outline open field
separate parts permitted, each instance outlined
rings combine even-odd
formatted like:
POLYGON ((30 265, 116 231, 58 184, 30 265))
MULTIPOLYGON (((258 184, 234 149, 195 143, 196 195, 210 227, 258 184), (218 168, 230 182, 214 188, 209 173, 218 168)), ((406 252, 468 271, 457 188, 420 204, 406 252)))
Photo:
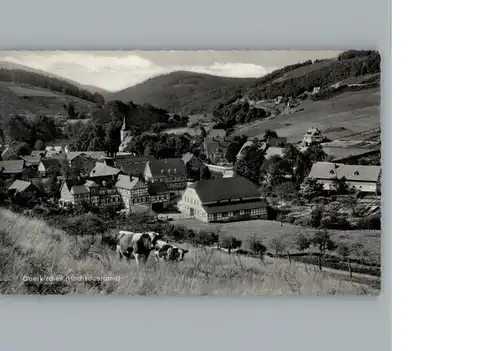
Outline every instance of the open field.
POLYGON ((214 250, 182 246, 190 249, 183 262, 174 264, 157 263, 149 259, 146 266, 138 267, 133 263, 118 260, 114 253, 98 244, 92 248, 81 238, 77 241, 69 237, 62 231, 54 229, 42 221, 21 216, 5 209, 0 209, 0 292, 4 294, 93 294, 150 295, 154 294, 167 295, 327 295, 335 294, 350 295, 366 295, 377 294, 381 291, 369 283, 357 283, 345 278, 338 278, 332 273, 327 271, 321 272, 309 265, 293 262, 289 265, 286 260, 266 258, 262 261, 255 258, 230 255, 214 250), (65 277, 109 277, 109 280, 93 281, 64 280, 65 277), (56 281, 48 281, 36 282, 24 281, 23 277, 56 277, 56 281))
POLYGON ((6 115, 15 114, 19 114, 27 116, 42 115, 53 116, 58 115, 64 111, 63 105, 69 102, 73 103, 77 111, 89 111, 97 107, 94 103, 66 95, 39 88, 26 85, 20 85, 8 82, 0 82, 0 114, 6 115))
MULTIPOLYGON (((182 219, 171 222, 175 225, 181 225, 187 228, 195 230, 220 231, 220 235, 231 235, 241 240, 247 238, 254 236, 260 239, 266 247, 270 247, 271 240, 274 238, 281 238, 292 248, 295 238, 301 233, 307 236, 314 234, 316 229, 297 226, 287 223, 281 223, 277 221, 261 220, 257 220, 223 223, 206 223, 190 218, 188 219, 182 219)), ((381 235, 380 231, 371 230, 355 231, 351 231, 329 230, 333 241, 351 246, 358 243, 361 244, 368 255, 368 259, 375 262, 380 263, 380 255, 381 235)), ((297 251, 292 249, 292 253, 297 251)))
POLYGON ((332 140, 343 138, 380 127, 380 88, 372 88, 364 90, 342 93, 330 99, 315 101, 307 100, 301 101, 297 112, 267 119, 243 126, 235 130, 233 134, 238 135, 245 134, 250 138, 263 135, 267 129, 276 131, 279 136, 286 137, 292 142, 297 142, 301 140, 309 127, 317 127, 324 132, 324 136, 332 140))

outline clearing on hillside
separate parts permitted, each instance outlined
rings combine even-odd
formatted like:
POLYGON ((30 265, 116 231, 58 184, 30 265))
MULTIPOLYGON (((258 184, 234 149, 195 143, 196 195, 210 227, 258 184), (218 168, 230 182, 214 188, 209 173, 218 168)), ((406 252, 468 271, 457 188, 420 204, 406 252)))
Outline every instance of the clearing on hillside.
POLYGON ((267 129, 276 131, 279 136, 285 137, 291 142, 301 141, 308 128, 313 127, 319 128, 327 139, 334 140, 380 128, 380 88, 372 88, 359 91, 344 92, 330 99, 317 101, 307 100, 301 101, 296 112, 267 119, 239 127, 234 131, 233 135, 246 135, 250 138, 263 136, 267 129))

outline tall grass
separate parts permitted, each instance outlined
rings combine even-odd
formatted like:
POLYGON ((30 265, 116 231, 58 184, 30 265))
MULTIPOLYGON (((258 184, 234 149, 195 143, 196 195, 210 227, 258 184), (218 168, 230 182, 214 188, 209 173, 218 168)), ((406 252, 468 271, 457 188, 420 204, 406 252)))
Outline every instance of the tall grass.
POLYGON ((0 209, 0 293, 5 294, 57 294, 184 295, 328 295, 336 294, 361 295, 377 294, 380 290, 374 286, 335 278, 328 272, 321 272, 311 266, 296 262, 267 258, 260 260, 256 258, 232 255, 206 248, 186 247, 190 250, 183 262, 175 263, 155 262, 151 257, 144 266, 137 267, 133 261, 120 261, 112 250, 98 243, 92 246, 84 240, 75 241, 60 230, 54 229, 41 220, 24 217, 4 209, 0 209), (39 276, 49 280, 52 276, 53 281, 32 281, 39 276))

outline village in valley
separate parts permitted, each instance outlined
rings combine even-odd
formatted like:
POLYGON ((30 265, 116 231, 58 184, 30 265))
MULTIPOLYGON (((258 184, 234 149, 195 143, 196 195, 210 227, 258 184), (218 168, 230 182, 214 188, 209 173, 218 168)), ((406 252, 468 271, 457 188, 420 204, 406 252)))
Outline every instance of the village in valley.
MULTIPOLYGON (((31 83, 37 72, 21 81, 5 69, 0 74, 2 117, 0 232, 7 237, 0 240, 2 254, 6 253, 13 231, 25 240, 20 249, 19 264, 40 275, 43 270, 57 269, 60 275, 69 271, 122 274, 135 283, 101 282, 95 286, 58 286, 32 282, 22 289, 26 293, 45 293, 222 294, 274 295, 299 294, 376 294, 380 292, 381 258, 380 250, 382 178, 380 128, 380 56, 378 52, 349 50, 335 59, 293 65, 256 83, 250 80, 216 88, 205 94, 208 106, 179 110, 143 101, 143 96, 132 102, 130 90, 124 96, 89 93, 89 98, 69 94, 31 83), (156 233, 162 242, 185 253, 182 258, 159 264, 151 254, 144 264, 152 276, 137 284, 134 265, 117 259, 115 252, 123 232, 136 233, 156 233), (26 247, 28 242, 38 246, 36 235, 45 237, 46 251, 57 252, 61 242, 72 250, 60 255, 58 268, 31 262, 38 249, 26 247), (49 96, 42 110, 62 95, 68 96, 62 105, 45 114, 20 112, 21 103, 34 104, 41 90, 49 96), (174 286, 157 282, 161 279, 179 282, 174 286), (127 291, 123 284, 136 285, 133 291, 127 291)), ((176 78, 176 86, 193 77, 176 78)), ((3 267, 0 275, 10 274, 7 267, 3 267)), ((48 252, 38 253, 47 258, 48 252)))

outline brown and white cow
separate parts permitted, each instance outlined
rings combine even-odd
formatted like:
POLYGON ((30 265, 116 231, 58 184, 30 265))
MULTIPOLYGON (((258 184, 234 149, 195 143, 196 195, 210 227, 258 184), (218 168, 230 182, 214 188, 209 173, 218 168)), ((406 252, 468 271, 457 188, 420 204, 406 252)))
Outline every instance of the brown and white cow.
POLYGON ((166 242, 162 240, 158 240, 155 245, 154 252, 154 256, 157 262, 161 259, 161 260, 165 260, 167 256, 167 250, 173 246, 171 245, 166 242))
POLYGON ((147 233, 136 233, 124 231, 120 231, 117 237, 118 243, 116 247, 117 252, 120 260, 125 256, 129 260, 133 254, 137 264, 138 266, 140 256, 145 263, 149 255, 154 246, 152 243, 151 235, 147 233))
POLYGON ((179 248, 174 246, 170 246, 166 251, 166 259, 172 261, 176 261, 180 262, 183 261, 184 257, 189 251, 190 250, 179 248))

